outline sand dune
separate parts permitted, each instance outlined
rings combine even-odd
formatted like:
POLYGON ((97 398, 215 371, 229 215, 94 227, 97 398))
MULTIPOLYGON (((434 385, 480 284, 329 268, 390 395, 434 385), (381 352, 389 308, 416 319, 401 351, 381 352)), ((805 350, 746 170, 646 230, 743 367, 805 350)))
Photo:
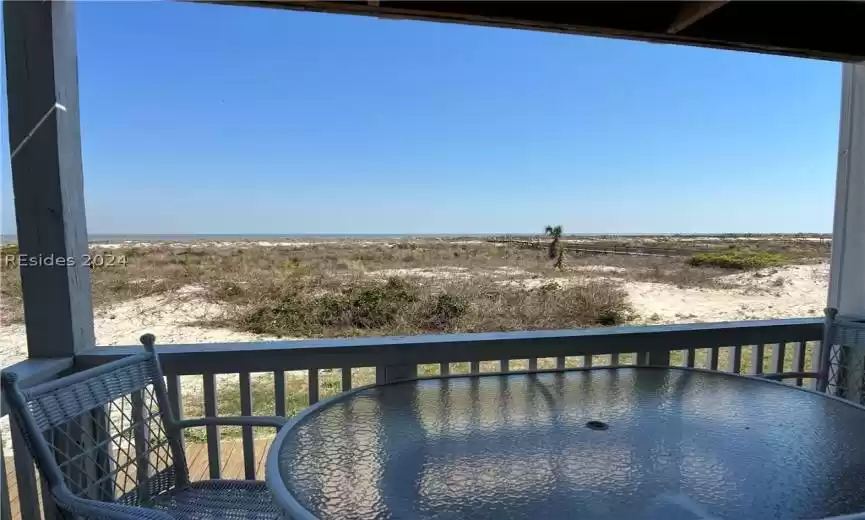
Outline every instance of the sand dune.
POLYGON ((814 266, 793 266, 756 272, 757 277, 752 273, 726 276, 723 280, 739 286, 735 289, 718 290, 695 288, 680 288, 664 284, 645 282, 630 282, 625 284, 625 288, 643 323, 676 323, 730 321, 752 319, 768 319, 821 316, 826 303, 828 283, 828 263, 814 266))
MULTIPOLYGON (((828 263, 813 265, 801 265, 726 276, 722 280, 736 287, 731 289, 682 288, 660 283, 626 281, 623 286, 638 316, 634 325, 821 316, 825 304, 828 282, 828 263)), ((189 286, 173 293, 142 298, 100 309, 94 314, 97 345, 136 345, 141 334, 148 332, 155 334, 161 344, 213 343, 270 340, 278 338, 219 328, 202 327, 195 324, 226 312, 224 307, 197 297, 198 287, 189 286)), ((531 289, 553 282, 563 285, 593 276, 615 280, 619 270, 606 266, 585 266, 574 270, 572 277, 509 279, 502 282, 519 285, 531 289)), ((26 357, 26 338, 23 324, 0 326, 0 364, 7 366, 26 357)), ((450 278, 467 276, 464 271, 457 269, 404 270, 367 273, 376 276, 416 276, 426 278, 450 278)), ((515 271, 502 272, 511 276, 520 274, 515 271)))

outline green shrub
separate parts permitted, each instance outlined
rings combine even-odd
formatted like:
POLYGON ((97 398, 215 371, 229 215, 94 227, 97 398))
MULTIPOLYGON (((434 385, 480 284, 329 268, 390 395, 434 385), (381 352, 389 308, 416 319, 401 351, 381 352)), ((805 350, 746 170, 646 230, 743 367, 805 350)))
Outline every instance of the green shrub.
POLYGON ((374 329, 388 326, 393 324, 404 306, 417 300, 412 287, 402 280, 397 278, 391 278, 383 285, 375 285, 368 287, 363 287, 358 290, 352 291, 345 295, 347 299, 347 312, 350 326, 362 329, 374 329))
POLYGON ((732 250, 723 252, 711 252, 695 254, 690 259, 688 263, 692 266, 700 267, 705 266, 744 270, 757 269, 782 265, 786 263, 787 259, 783 255, 774 252, 762 251, 757 252, 738 250, 732 250))
POLYGON ((264 334, 274 334, 278 336, 291 335, 302 331, 309 330, 307 307, 297 298, 292 296, 286 296, 284 299, 259 306, 240 316, 237 320, 242 330, 246 330, 250 332, 264 334))
POLYGON ((629 321, 629 315, 625 313, 623 309, 613 308, 605 308, 600 311, 597 318, 597 324, 604 326, 613 326, 623 324, 629 321))
POLYGON ((561 289, 561 286, 555 281, 549 281, 538 287, 538 290, 542 292, 548 292, 555 291, 561 289))
POLYGON ((429 314, 428 323, 428 327, 433 330, 450 330, 455 328, 458 320, 468 312, 470 306, 468 301, 465 297, 444 293, 434 298, 429 314))
POLYGON ((244 290, 240 285, 232 281, 228 281, 220 280, 211 285, 210 290, 211 297, 219 301, 228 301, 244 295, 244 290))
POLYGON ((624 324, 632 319, 633 310, 627 300, 627 295, 621 288, 611 284, 599 283, 591 283, 581 286, 577 286, 553 293, 547 293, 559 297, 564 296, 569 303, 568 308, 570 312, 572 321, 576 327, 585 326, 611 326, 624 324))
POLYGON ((469 284, 456 283, 436 288, 419 281, 394 278, 385 282, 355 281, 329 291, 310 294, 310 286, 294 285, 288 280, 282 285, 263 292, 253 306, 237 306, 237 313, 217 324, 251 332, 293 337, 319 337, 409 334, 440 332, 476 332, 539 329, 552 329, 621 324, 630 320, 632 311, 623 290, 614 284, 591 282, 565 288, 548 286, 532 290, 480 281, 469 284))
POLYGON ((337 293, 320 295, 312 297, 305 296, 303 289, 288 287, 283 294, 276 293, 275 301, 267 299, 240 316, 237 320, 243 330, 258 333, 276 334, 282 336, 319 336, 331 330, 368 330, 387 329, 396 325, 408 306, 417 300, 416 288, 399 279, 391 279, 384 283, 362 284, 352 285, 337 293))

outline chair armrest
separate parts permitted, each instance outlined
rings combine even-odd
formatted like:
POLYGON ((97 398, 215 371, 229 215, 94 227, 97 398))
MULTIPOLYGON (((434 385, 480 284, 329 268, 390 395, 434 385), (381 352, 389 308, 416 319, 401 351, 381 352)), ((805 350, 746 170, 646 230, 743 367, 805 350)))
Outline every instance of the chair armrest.
POLYGON ((280 428, 288 421, 285 417, 271 416, 227 416, 225 417, 208 417, 197 419, 191 419, 176 422, 178 427, 183 428, 206 426, 210 425, 231 426, 256 426, 280 428))
POLYGON ((66 489, 54 488, 52 494, 57 505, 62 509, 71 513, 75 516, 88 519, 109 520, 173 520, 172 516, 158 510, 124 505, 113 502, 105 502, 82 498, 72 494, 66 489))

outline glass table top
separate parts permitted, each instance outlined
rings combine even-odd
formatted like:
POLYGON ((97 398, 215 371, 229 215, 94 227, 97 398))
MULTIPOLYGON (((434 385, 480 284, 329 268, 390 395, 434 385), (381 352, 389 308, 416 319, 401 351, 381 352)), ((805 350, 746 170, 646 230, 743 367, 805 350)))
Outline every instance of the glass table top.
POLYGON ((679 369, 623 367, 533 374, 506 374, 417 380, 357 390, 313 408, 284 429, 274 444, 267 478, 279 501, 294 518, 341 519, 436 519, 683 518, 818 518, 865 511, 865 408, 785 385, 720 373, 679 369))

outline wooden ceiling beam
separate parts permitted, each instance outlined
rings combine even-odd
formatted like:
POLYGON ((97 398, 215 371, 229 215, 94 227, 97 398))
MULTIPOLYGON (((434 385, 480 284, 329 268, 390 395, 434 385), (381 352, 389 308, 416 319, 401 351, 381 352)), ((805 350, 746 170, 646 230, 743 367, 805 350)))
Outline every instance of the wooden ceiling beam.
MULTIPOLYGON (((510 2, 451 1, 423 2, 360 0, 178 0, 185 2, 218 4, 369 16, 387 19, 418 20, 531 30, 645 41, 663 44, 676 44, 851 62, 865 61, 865 46, 852 35, 865 19, 865 0, 841 2, 739 2, 723 15, 723 25, 712 24, 712 33, 701 33, 703 24, 698 23, 729 2, 657 2, 659 9, 664 9, 664 15, 646 24, 635 23, 622 13, 619 20, 610 19, 609 9, 601 7, 601 2, 573 3, 571 7, 559 7, 567 2, 537 2, 535 11, 525 8, 521 11, 508 8, 510 2), (799 30, 810 11, 825 25, 837 26, 840 32, 830 39, 820 34, 799 30), (782 17, 787 13, 798 16, 793 22, 764 33, 754 33, 752 26, 782 17), (603 12, 599 19, 594 11, 603 12), (772 18, 767 11, 771 11, 776 15, 772 18), (742 25, 748 30, 738 31, 742 25)), ((623 2, 622 10, 628 9, 631 2, 623 2)), ((536 5, 532 2, 518 2, 525 6, 536 5)), ((640 3, 651 4, 656 2, 645 1, 640 3)))
POLYGON ((726 1, 699 1, 683 3, 682 7, 673 23, 669 26, 666 32, 669 34, 676 34, 685 29, 724 6, 728 2, 726 1))

